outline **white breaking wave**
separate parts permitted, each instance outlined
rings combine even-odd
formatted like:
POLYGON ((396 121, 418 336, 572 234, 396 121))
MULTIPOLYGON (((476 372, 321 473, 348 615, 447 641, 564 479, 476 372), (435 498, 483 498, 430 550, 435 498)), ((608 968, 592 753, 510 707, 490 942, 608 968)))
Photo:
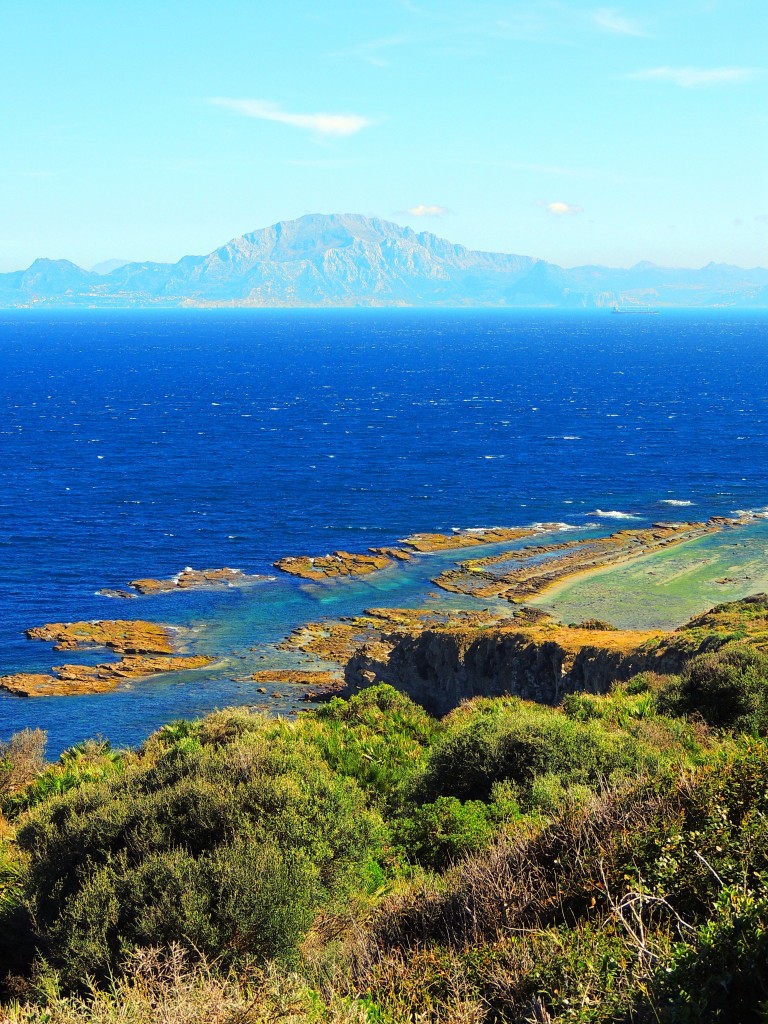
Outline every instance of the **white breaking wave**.
POLYGON ((644 517, 619 511, 597 509, 593 512, 587 513, 586 515, 594 517, 610 519, 621 519, 636 520, 644 517))
POLYGON ((686 507, 691 506, 695 503, 689 500, 669 499, 661 499, 658 503, 678 507, 686 507))
POLYGON ((758 509, 732 510, 731 515, 740 518, 750 519, 755 518, 768 519, 768 506, 758 509))

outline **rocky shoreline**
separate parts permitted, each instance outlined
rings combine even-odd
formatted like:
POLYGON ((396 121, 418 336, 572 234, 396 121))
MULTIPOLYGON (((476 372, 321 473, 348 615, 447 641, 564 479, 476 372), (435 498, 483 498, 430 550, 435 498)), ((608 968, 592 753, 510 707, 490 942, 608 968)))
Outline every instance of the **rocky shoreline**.
MULTIPOLYGON (((306 623, 277 644, 277 650, 297 655, 299 663, 288 667, 262 668, 242 678, 247 681, 305 688, 305 700, 342 691, 350 693, 372 683, 389 682, 438 714, 462 699, 499 689, 551 703, 570 688, 600 689, 606 679, 646 664, 644 648, 663 639, 661 631, 615 630, 607 623, 589 621, 567 627, 539 610, 521 605, 578 577, 648 557, 662 550, 741 525, 745 519, 714 518, 704 522, 658 522, 648 527, 621 530, 609 535, 535 544, 464 560, 439 573, 432 581, 443 591, 478 601, 475 609, 371 608, 359 615, 306 623), (517 607, 516 612, 479 607, 479 601, 506 601, 517 607)), ((56 650, 108 649, 120 657, 97 665, 65 664, 53 667, 49 673, 20 673, 0 677, 0 688, 24 697, 107 692, 127 680, 209 666, 212 658, 185 654, 179 649, 179 633, 168 626, 142 621, 105 620, 92 622, 56 623, 27 630, 27 638, 54 643, 56 650)), ((393 547, 372 548, 366 553, 336 552, 322 556, 285 557, 273 564, 290 575, 315 582, 363 576, 432 553, 533 539, 563 528, 561 524, 547 523, 523 528, 496 528, 410 535, 393 547)), ((131 582, 132 590, 114 596, 156 595, 181 590, 241 586, 264 579, 229 568, 198 570, 188 568, 168 580, 142 579, 131 582)))
POLYGON ((482 599, 499 598, 515 603, 532 599, 574 578, 646 557, 666 548, 698 539, 744 523, 741 519, 714 518, 704 522, 658 522, 647 528, 626 529, 601 538, 581 538, 558 544, 539 546, 529 545, 519 550, 460 562, 456 568, 442 573, 432 581, 443 590, 482 599))

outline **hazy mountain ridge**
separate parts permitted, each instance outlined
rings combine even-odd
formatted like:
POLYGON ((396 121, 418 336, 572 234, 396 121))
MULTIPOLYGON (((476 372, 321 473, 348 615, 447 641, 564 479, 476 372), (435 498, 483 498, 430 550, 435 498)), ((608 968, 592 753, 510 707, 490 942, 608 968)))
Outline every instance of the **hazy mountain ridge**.
POLYGON ((85 270, 66 260, 37 259, 27 270, 0 274, 0 307, 67 306, 71 307, 228 305, 239 306, 354 306, 423 305, 590 308, 620 305, 689 306, 768 306, 768 270, 711 263, 701 269, 665 268, 645 261, 623 270, 589 265, 567 269, 528 256, 473 251, 428 232, 419 233, 391 222, 355 215, 315 215, 279 223, 235 238, 206 256, 185 256, 175 264, 127 263, 106 274, 85 270))

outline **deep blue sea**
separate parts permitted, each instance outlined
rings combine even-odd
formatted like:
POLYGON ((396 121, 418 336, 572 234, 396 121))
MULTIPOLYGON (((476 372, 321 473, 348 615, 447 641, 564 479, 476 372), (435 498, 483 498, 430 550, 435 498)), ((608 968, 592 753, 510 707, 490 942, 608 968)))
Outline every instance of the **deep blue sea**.
POLYGON ((256 703, 254 684, 238 681, 237 661, 253 661, 251 647, 273 642, 306 620, 420 599, 439 562, 429 560, 364 581, 309 587, 286 577, 223 593, 177 594, 120 603, 94 593, 141 576, 170 576, 183 568, 227 565, 266 575, 279 556, 390 543, 412 531, 550 521, 615 528, 616 521, 587 515, 602 510, 651 519, 705 517, 768 504, 768 317, 765 313, 665 312, 657 316, 617 316, 606 313, 347 311, 253 311, 0 313, 0 672, 45 671, 64 658, 23 637, 24 628, 55 620, 133 617, 194 626, 195 648, 230 658, 222 670, 152 680, 103 696, 27 700, 0 693, 0 739, 29 724, 49 729, 51 752, 98 732, 118 744, 137 743, 162 722, 232 703, 256 703))

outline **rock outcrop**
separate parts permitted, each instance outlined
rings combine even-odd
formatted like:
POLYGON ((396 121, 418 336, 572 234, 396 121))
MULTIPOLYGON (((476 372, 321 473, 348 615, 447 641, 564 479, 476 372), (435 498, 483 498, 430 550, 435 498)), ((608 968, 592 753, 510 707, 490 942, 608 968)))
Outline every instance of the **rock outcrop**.
POLYGON ((105 648, 121 656, 119 660, 96 665, 68 664, 52 667, 51 674, 20 673, 0 677, 0 688, 19 696, 31 697, 50 696, 69 696, 110 691, 127 679, 140 679, 167 672, 197 669, 211 664, 210 657, 178 654, 177 633, 166 626, 143 621, 105 620, 89 622, 54 623, 26 630, 26 637, 53 643, 55 650, 64 651, 105 648))
POLYGON ((645 652, 662 638, 658 633, 593 630, 566 627, 552 622, 542 626, 520 627, 513 624, 487 629, 468 628, 426 629, 416 634, 395 634, 365 643, 347 663, 345 674, 348 694, 383 681, 403 691, 437 717, 445 714, 467 699, 480 696, 518 695, 526 699, 556 705, 568 691, 605 692, 615 679, 624 679, 649 667, 657 671, 671 671, 679 665, 678 659, 660 659, 645 652))
MULTIPOLYGON (((262 576, 245 574, 242 570, 226 567, 211 569, 196 570, 191 567, 187 567, 176 575, 167 579, 158 579, 148 578, 133 580, 129 585, 137 592, 142 595, 165 593, 187 590, 215 589, 245 586, 266 579, 262 576)), ((130 592, 105 590, 101 592, 104 596, 116 596, 123 597, 132 596, 130 592)))
POLYGON ((625 680, 640 672, 678 673, 690 658, 702 652, 714 650, 738 638, 768 650, 768 596, 763 594, 717 607, 670 633, 605 629, 605 622, 591 628, 564 626, 547 617, 528 625, 511 622, 486 628, 453 625, 416 631, 395 631, 364 642, 346 664, 345 674, 347 695, 379 683, 387 683, 404 692, 434 715, 443 716, 464 700, 479 696, 514 695, 549 704, 557 704, 567 692, 606 692, 614 682, 625 680))
POLYGON ((374 553, 365 554, 336 551, 328 555, 312 557, 308 556, 285 557, 275 562, 275 567, 287 573, 307 580, 322 581, 338 578, 364 576, 393 565, 392 559, 386 554, 374 553))
POLYGON ((514 603, 528 600, 570 579, 598 570, 603 570, 653 554, 665 548, 698 539, 726 528, 741 525, 742 519, 719 519, 706 522, 656 523, 646 528, 622 530, 605 537, 577 539, 551 545, 528 545, 522 548, 483 558, 465 560, 456 568, 442 573, 432 581, 443 590, 484 599, 491 597, 505 599, 514 603))
POLYGON ((489 544, 511 542, 536 536, 559 529, 564 524, 552 523, 543 523, 528 527, 499 527, 455 530, 448 534, 442 533, 417 533, 400 540, 401 544, 418 552, 425 553, 465 548, 489 544))
POLYGON ((335 671, 316 669, 267 669, 257 671, 250 676, 251 681, 262 683, 266 682, 318 687, 326 687, 337 684, 341 684, 342 678, 340 671, 335 671))

